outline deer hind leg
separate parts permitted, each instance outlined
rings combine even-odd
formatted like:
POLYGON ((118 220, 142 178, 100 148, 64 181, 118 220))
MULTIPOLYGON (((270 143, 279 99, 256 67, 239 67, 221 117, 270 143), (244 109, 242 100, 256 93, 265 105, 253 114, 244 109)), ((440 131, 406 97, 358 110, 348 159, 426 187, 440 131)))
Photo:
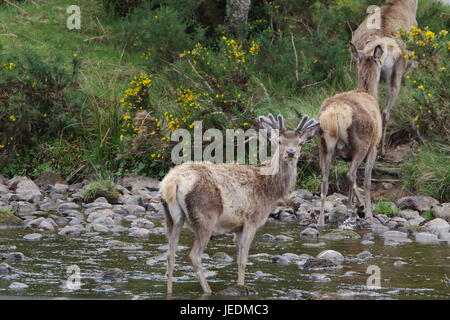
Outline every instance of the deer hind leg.
POLYGON ((364 187, 365 209, 365 217, 366 219, 374 217, 373 216, 372 212, 371 195, 370 197, 371 189, 371 183, 372 171, 375 161, 377 152, 376 147, 373 147, 369 152, 369 153, 366 159, 365 172, 364 183, 364 187))
POLYGON ((252 242, 254 238, 256 231, 256 227, 252 225, 245 225, 242 231, 236 233, 236 243, 238 251, 237 257, 238 271, 238 276, 237 285, 244 285, 245 279, 245 270, 248 258, 249 249, 252 242))
POLYGON ((324 213, 325 199, 328 193, 329 181, 329 175, 335 148, 336 147, 337 139, 335 138, 333 139, 322 139, 320 145, 320 164, 322 173, 321 194, 321 208, 319 218, 317 222, 318 226, 325 226, 325 217, 324 213))
POLYGON ((349 187, 349 190, 347 204, 348 212, 351 213, 353 205, 353 201, 354 187, 356 185, 357 171, 358 168, 364 159, 367 153, 367 149, 363 149, 365 150, 360 150, 353 156, 348 173, 347 174, 347 179, 349 187))
POLYGON ((391 111, 394 105, 399 94, 402 78, 402 73, 399 69, 399 66, 395 63, 391 70, 386 76, 386 81, 388 94, 386 107, 384 109, 382 113, 382 117, 383 129, 381 144, 381 155, 385 154, 386 133, 391 111))
POLYGON ((195 238, 193 246, 190 252, 189 257, 193 266, 195 273, 196 273, 204 293, 207 294, 211 294, 211 289, 205 277, 202 265, 201 256, 212 234, 214 224, 211 228, 203 227, 198 228, 195 233, 195 238))
POLYGON ((175 259, 176 250, 178 245, 180 234, 186 218, 182 216, 179 221, 173 224, 170 231, 168 231, 169 248, 167 254, 167 294, 169 298, 172 296, 173 290, 173 274, 175 259))

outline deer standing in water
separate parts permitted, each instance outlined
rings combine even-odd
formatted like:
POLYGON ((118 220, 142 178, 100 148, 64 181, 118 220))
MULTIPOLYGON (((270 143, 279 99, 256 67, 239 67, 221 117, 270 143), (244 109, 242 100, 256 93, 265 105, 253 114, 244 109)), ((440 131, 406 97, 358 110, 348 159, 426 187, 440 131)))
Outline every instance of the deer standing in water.
POLYGON ((381 154, 385 155, 385 139, 387 126, 390 118, 390 113, 398 97, 403 76, 417 67, 417 62, 409 59, 405 59, 405 56, 410 54, 401 40, 397 38, 397 33, 401 28, 408 30, 413 26, 417 26, 416 16, 418 4, 418 0, 388 0, 381 7, 379 12, 368 17, 357 29, 353 34, 351 42, 352 50, 358 50, 360 55, 373 56, 374 50, 377 46, 381 46, 383 50, 383 56, 381 57, 382 69, 382 73, 387 85, 387 102, 382 113, 383 130, 381 144, 381 154), (379 13, 379 25, 374 25, 369 22, 376 17, 379 13))
POLYGON ((372 211, 370 191, 371 187, 371 175, 377 153, 377 147, 381 139, 382 131, 382 123, 377 96, 379 79, 382 67, 381 58, 383 54, 383 48, 377 45, 372 56, 361 55, 358 51, 353 51, 357 61, 358 75, 358 86, 356 90, 338 94, 331 98, 326 99, 321 106, 318 119, 320 124, 320 142, 319 146, 320 152, 320 165, 322 172, 321 195, 321 209, 318 223, 321 227, 325 224, 324 209, 324 202, 328 192, 330 167, 335 154, 339 155, 345 160, 351 162, 347 176, 349 188, 347 204, 349 212, 352 208, 353 192, 360 199, 356 182, 358 168, 365 158, 364 196, 365 218, 372 218, 372 211))
POLYGON ((211 290, 204 275, 201 260, 201 256, 213 232, 224 233, 234 233, 238 252, 237 258, 238 270, 237 285, 244 285, 245 269, 250 246, 258 228, 264 225, 270 213, 277 206, 277 201, 292 192, 297 176, 297 162, 300 155, 301 146, 315 136, 319 127, 319 123, 305 115, 295 130, 286 130, 284 123, 284 118, 279 114, 276 120, 270 113, 269 117, 259 117, 259 121, 262 126, 274 130, 279 130, 278 141, 278 147, 270 162, 269 167, 253 167, 248 165, 234 164, 215 164, 208 162, 191 162, 182 164, 170 170, 160 185, 165 213, 166 233, 169 244, 167 256, 167 288, 168 296, 172 296, 173 288, 173 273, 175 258, 175 253, 179 239, 181 229, 185 223, 196 236, 189 257, 205 294, 210 294, 211 290))

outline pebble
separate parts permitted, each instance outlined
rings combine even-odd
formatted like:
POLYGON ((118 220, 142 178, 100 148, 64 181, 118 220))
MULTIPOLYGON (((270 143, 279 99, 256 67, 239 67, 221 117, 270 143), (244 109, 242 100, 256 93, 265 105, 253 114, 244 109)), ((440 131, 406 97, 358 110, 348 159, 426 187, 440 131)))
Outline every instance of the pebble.
POLYGON ((29 286, 26 284, 18 282, 14 282, 10 284, 9 289, 14 290, 20 290, 28 288, 29 286))
POLYGON ((23 237, 26 240, 40 240, 42 238, 42 234, 34 233, 30 234, 28 234, 23 237))
POLYGON ((321 259, 325 259, 330 260, 336 262, 341 262, 345 260, 344 256, 340 253, 334 250, 324 250, 317 255, 317 258, 321 259))
POLYGON ((231 256, 224 252, 217 252, 212 256, 212 260, 213 259, 217 261, 224 262, 232 262, 233 260, 233 258, 231 256))
POLYGON ((324 274, 313 273, 312 275, 311 273, 311 280, 319 282, 329 282, 332 280, 324 274))

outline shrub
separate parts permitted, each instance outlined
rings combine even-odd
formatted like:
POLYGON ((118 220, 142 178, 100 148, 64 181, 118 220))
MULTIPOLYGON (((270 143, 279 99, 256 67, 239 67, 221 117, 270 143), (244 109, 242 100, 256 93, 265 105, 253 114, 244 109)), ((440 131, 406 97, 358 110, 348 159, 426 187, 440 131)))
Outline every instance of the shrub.
POLYGON ((407 189, 417 193, 434 197, 443 202, 447 202, 450 201, 450 163, 447 149, 430 148, 429 146, 423 146, 415 151, 402 167, 402 176, 404 187, 407 189))
POLYGON ((72 70, 68 70, 59 56, 49 59, 45 59, 29 48, 17 54, 9 56, 5 55, 0 51, 0 133, 0 165, 13 156, 21 153, 22 148, 36 145, 44 139, 73 133, 79 127, 77 118, 81 105, 78 94, 72 94, 69 99, 68 91, 77 92, 72 88, 73 78, 77 73, 80 64, 78 55, 72 58, 72 70))
POLYGON ((81 194, 86 202, 90 202, 94 201, 97 197, 104 197, 110 202, 116 202, 120 195, 116 188, 116 187, 113 181, 109 179, 98 180, 93 182, 88 185, 82 190, 81 194))

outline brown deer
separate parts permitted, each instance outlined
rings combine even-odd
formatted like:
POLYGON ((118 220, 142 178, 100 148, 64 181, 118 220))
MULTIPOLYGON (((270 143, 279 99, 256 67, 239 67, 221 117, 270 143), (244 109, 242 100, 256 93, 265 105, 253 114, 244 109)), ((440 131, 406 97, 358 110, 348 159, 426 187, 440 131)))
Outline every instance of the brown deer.
POLYGON ((345 160, 350 162, 347 178, 349 186, 347 205, 349 211, 351 211, 354 191, 361 202, 356 183, 357 170, 361 163, 366 159, 364 183, 365 218, 372 218, 372 211, 370 194, 372 169, 377 155, 377 147, 380 141, 382 132, 382 124, 380 112, 377 100, 378 83, 382 67, 381 58, 384 52, 380 45, 374 49, 373 56, 360 55, 355 51, 356 58, 358 62, 358 89, 338 94, 331 98, 326 99, 321 106, 318 119, 320 124, 320 142, 319 146, 320 154, 320 165, 322 172, 321 197, 322 201, 318 225, 322 227, 325 223, 324 210, 324 202, 328 192, 330 167, 335 153, 339 155, 345 160))
POLYGON ((402 28, 408 30, 413 26, 417 26, 416 16, 418 4, 418 0, 387 0, 385 4, 381 6, 379 13, 379 26, 374 26, 369 23, 373 16, 369 16, 357 29, 353 34, 350 44, 366 56, 372 56, 375 48, 381 46, 384 53, 381 58, 382 66, 382 73, 387 85, 387 101, 382 113, 383 131, 381 145, 381 154, 385 155, 385 139, 387 126, 390 118, 390 113, 400 92, 401 83, 403 76, 417 67, 417 62, 405 58, 405 55, 410 55, 403 42, 396 37, 398 30, 402 28))
POLYGON ((173 293, 173 273, 175 258, 175 253, 179 239, 181 229, 185 223, 196 236, 189 257, 205 294, 210 294, 211 290, 204 275, 201 262, 201 256, 213 232, 222 233, 234 233, 238 252, 237 256, 238 272, 238 285, 244 285, 245 269, 249 249, 257 229, 264 225, 270 213, 276 206, 278 200, 287 196, 292 190, 295 184, 297 175, 297 161, 299 157, 302 145, 314 137, 319 129, 319 123, 305 115, 295 130, 286 130, 283 117, 279 114, 276 120, 270 113, 269 117, 259 117, 259 121, 262 126, 274 130, 279 130, 277 141, 278 146, 276 151, 267 167, 254 167, 247 165, 235 164, 215 164, 208 162, 190 162, 182 164, 170 170, 160 185, 165 213, 166 233, 169 244, 167 255, 167 287, 168 297, 173 293))

